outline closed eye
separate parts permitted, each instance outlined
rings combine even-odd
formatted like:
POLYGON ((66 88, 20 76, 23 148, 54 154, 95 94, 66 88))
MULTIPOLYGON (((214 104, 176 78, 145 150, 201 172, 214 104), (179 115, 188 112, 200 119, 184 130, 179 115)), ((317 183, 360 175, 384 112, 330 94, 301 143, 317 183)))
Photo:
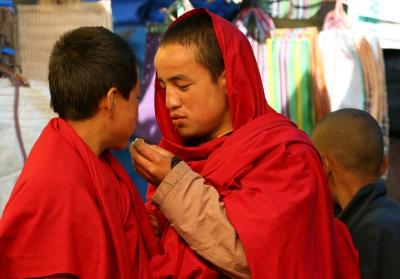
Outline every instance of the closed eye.
POLYGON ((179 90, 184 92, 188 90, 190 85, 190 84, 186 85, 182 85, 176 86, 180 89, 179 90))

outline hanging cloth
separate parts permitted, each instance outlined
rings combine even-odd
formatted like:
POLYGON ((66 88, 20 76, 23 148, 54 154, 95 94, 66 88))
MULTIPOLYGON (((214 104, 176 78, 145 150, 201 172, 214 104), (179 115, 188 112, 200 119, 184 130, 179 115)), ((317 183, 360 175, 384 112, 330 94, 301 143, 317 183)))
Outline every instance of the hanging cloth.
POLYGON ((349 26, 345 12, 344 12, 341 0, 337 0, 335 9, 327 14, 324 25, 324 30, 319 34, 318 41, 323 56, 324 70, 332 111, 342 108, 356 108, 365 110, 371 114, 381 126, 384 138, 384 149, 386 154, 388 154, 389 146, 389 123, 386 86, 382 50, 379 45, 376 38, 369 38, 355 33, 349 26))
POLYGON ((310 135, 315 124, 316 115, 320 115, 322 101, 320 97, 324 95, 324 84, 320 76, 319 69, 316 65, 317 57, 316 44, 317 28, 303 28, 301 29, 275 29, 271 38, 267 39, 267 53, 268 69, 267 99, 270 105, 277 111, 282 113, 288 117, 307 133, 310 135))
POLYGON ((268 6, 268 13, 274 18, 278 18, 283 19, 283 18, 295 20, 304 19, 308 19, 316 15, 320 9, 322 1, 320 0, 270 0, 266 1, 259 1, 262 2, 269 2, 263 6, 268 6))
POLYGON ((240 30, 245 34, 250 43, 254 53, 261 76, 264 88, 264 92, 266 95, 266 99, 268 99, 267 93, 269 92, 267 87, 268 83, 268 70, 269 64, 267 54, 268 49, 267 47, 266 40, 272 36, 275 26, 271 18, 260 8, 254 6, 250 6, 240 11, 237 16, 233 22, 236 26, 240 30))
POLYGON ((364 37, 360 37, 357 45, 360 55, 360 59, 363 73, 366 98, 365 101, 365 110, 371 114, 378 122, 382 130, 384 138, 384 144, 385 154, 388 154, 389 148, 389 129, 390 131, 389 122, 387 96, 384 65, 383 62, 383 53, 376 38, 368 40, 364 37))
POLYGON ((357 49, 357 42, 353 32, 348 26, 345 12, 344 12, 341 0, 336 2, 335 9, 328 13, 324 22, 324 29, 318 36, 318 42, 322 57, 322 61, 324 65, 324 75, 326 82, 327 90, 330 101, 330 111, 334 111, 343 108, 352 108, 365 109, 365 97, 363 81, 363 74, 360 60, 360 56, 357 49))
POLYGON ((318 36, 319 47, 322 55, 322 59, 324 66, 324 74, 328 93, 330 101, 330 110, 333 111, 343 108, 351 108, 365 109, 365 98, 363 80, 363 76, 359 54, 357 50, 352 31, 344 29, 331 29, 322 31, 318 36))

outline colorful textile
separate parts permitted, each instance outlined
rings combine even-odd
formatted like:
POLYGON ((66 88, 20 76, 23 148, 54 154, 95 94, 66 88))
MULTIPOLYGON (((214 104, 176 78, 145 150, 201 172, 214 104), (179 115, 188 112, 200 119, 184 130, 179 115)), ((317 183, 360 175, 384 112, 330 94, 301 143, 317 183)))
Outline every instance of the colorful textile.
POLYGON ((266 99, 273 109, 287 116, 310 135, 316 122, 329 112, 329 101, 327 96, 320 58, 316 42, 318 30, 314 28, 292 29, 276 29, 272 20, 261 8, 250 7, 242 10, 234 21, 235 25, 246 35, 253 49, 262 79, 266 99))
POLYGON ((309 19, 317 14, 323 1, 319 0, 268 0, 268 13, 274 18, 302 19, 309 19))
POLYGON ((272 36, 275 26, 272 20, 261 8, 253 7, 249 7, 244 9, 239 12, 236 18, 233 22, 239 30, 240 30, 245 34, 249 41, 253 50, 259 69, 263 83, 265 95, 268 101, 272 97, 268 95, 269 89, 268 91, 269 78, 273 78, 269 74, 272 68, 271 61, 267 59, 268 53, 268 49, 266 44, 266 40, 272 36))
POLYGON ((317 30, 314 28, 306 28, 302 29, 275 29, 272 34, 271 38, 266 40, 267 53, 266 60, 268 63, 267 93, 266 95, 268 103, 278 112, 280 112, 287 116, 308 134, 311 134, 313 128, 316 122, 327 108, 327 101, 325 92, 324 83, 320 76, 320 69, 316 64, 318 54, 316 44, 315 45, 317 30))

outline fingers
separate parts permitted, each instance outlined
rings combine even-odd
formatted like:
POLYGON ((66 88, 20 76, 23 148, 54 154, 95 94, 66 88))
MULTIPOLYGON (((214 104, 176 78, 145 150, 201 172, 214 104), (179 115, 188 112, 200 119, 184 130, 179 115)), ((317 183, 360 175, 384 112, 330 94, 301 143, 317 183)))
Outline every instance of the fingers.
POLYGON ((160 153, 156 151, 157 149, 146 143, 143 139, 139 138, 138 138, 133 142, 132 142, 131 146, 133 150, 133 155, 138 154, 139 154, 144 157, 148 160, 152 162, 155 162, 160 160, 160 153))
POLYGON ((130 151, 132 159, 133 166, 137 172, 147 180, 147 181, 158 185, 164 178, 171 169, 171 158, 174 156, 170 152, 162 148, 155 145, 150 145, 145 143, 143 139, 137 139, 132 143, 130 147, 130 151))
POLYGON ((135 163, 133 166, 136 172, 143 177, 146 181, 155 185, 158 185, 160 182, 160 180, 155 177, 152 172, 151 172, 147 169, 143 167, 138 163, 135 163))
POLYGON ((152 150, 166 157, 173 157, 174 155, 172 153, 157 145, 148 145, 152 150))
POLYGON ((161 155, 168 157, 173 157, 174 155, 170 152, 163 148, 157 145, 149 144, 145 142, 142 138, 136 138, 131 144, 129 150, 130 148, 131 153, 134 152, 135 147, 140 151, 138 152, 143 152, 143 146, 152 150, 156 152, 161 155))

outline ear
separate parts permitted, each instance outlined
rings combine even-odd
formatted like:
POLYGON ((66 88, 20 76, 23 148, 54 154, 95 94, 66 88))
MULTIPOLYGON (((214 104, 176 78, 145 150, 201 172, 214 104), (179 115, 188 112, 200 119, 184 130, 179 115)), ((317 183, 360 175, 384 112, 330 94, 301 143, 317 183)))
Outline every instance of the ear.
POLYGON ((389 157, 388 155, 384 155, 381 163, 379 167, 379 176, 380 176, 384 175, 388 168, 389 164, 389 157))
POLYGON ((325 154, 321 154, 322 161, 323 165, 323 167, 325 174, 327 177, 331 175, 335 170, 335 162, 332 156, 325 154))
POLYGON ((218 79, 218 83, 221 87, 221 88, 226 95, 227 95, 226 79, 225 69, 221 74, 218 79))
POLYGON ((99 108, 109 113, 113 113, 115 109, 116 105, 117 96, 119 92, 117 88, 115 87, 113 87, 109 89, 105 97, 103 97, 99 104, 99 108))
POLYGON ((328 176, 328 175, 330 171, 330 164, 326 156, 321 155, 322 162, 324 171, 326 176, 328 176))

